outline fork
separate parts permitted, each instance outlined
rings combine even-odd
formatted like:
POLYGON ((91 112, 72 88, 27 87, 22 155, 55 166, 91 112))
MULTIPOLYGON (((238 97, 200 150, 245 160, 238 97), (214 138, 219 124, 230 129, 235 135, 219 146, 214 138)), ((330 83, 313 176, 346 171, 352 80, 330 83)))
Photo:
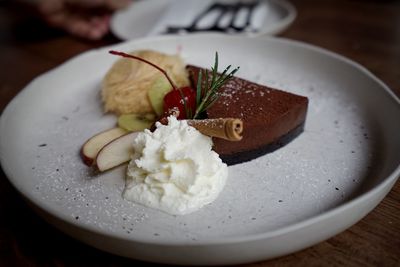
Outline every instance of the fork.
POLYGON ((216 2, 207 7, 205 10, 197 15, 189 26, 168 26, 165 33, 194 32, 207 31, 230 32, 237 32, 250 31, 251 21, 252 16, 255 9, 260 2, 261 1, 240 1, 235 3, 220 3, 216 2), (209 27, 201 28, 199 27, 199 23, 208 15, 213 12, 218 12, 217 16, 209 27), (238 26, 235 22, 239 14, 242 10, 246 12, 245 20, 243 24, 238 26), (224 16, 231 14, 231 17, 228 24, 224 26, 221 26, 221 22, 224 16))

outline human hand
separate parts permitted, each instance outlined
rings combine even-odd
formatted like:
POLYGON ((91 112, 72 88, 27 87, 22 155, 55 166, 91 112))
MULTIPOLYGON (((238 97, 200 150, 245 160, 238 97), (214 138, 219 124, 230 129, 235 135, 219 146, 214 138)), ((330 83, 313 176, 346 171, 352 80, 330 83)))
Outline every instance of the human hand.
POLYGON ((130 0, 39 0, 39 10, 49 24, 55 27, 61 28, 74 35, 93 40, 101 39, 109 30, 109 25, 110 15, 116 10, 125 7, 133 1, 130 0))

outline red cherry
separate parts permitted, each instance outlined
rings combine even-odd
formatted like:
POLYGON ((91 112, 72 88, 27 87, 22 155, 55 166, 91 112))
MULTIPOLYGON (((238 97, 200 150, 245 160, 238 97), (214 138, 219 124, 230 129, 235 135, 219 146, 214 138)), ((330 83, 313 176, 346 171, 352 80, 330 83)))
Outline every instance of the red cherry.
POLYGON ((164 103, 163 107, 164 113, 168 113, 169 110, 175 107, 179 109, 179 114, 178 119, 186 119, 187 117, 185 106, 184 102, 186 102, 186 107, 189 112, 193 115, 195 111, 196 107, 196 91, 189 87, 184 87, 179 89, 174 89, 172 90, 164 96, 164 103), (182 99, 182 94, 183 94, 185 101, 182 99))

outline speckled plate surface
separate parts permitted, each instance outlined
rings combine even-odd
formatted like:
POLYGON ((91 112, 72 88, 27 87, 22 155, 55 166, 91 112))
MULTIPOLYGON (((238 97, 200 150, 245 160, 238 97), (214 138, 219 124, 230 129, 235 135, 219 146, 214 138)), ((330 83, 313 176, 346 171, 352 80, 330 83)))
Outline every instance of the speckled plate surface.
POLYGON ((310 104, 304 133, 283 148, 250 162, 229 167, 229 178, 226 187, 215 202, 190 215, 173 216, 125 201, 121 197, 124 181, 124 166, 102 174, 96 174, 83 164, 79 156, 80 146, 93 134, 113 126, 116 120, 115 116, 103 114, 99 94, 102 77, 117 58, 107 53, 108 48, 87 52, 32 81, 8 106, 3 113, 0 122, 0 156, 2 167, 12 183, 45 219, 66 233, 98 248, 121 255, 142 260, 178 264, 232 264, 266 259, 290 253, 331 237, 358 221, 377 205, 394 184, 400 172, 399 101, 382 82, 362 67, 340 56, 312 46, 288 40, 272 38, 249 38, 219 35, 200 34, 183 37, 159 37, 124 43, 111 48, 125 51, 148 48, 170 53, 180 52, 186 62, 207 67, 212 65, 215 51, 219 52, 221 65, 232 64, 241 66, 238 76, 309 97, 310 104))

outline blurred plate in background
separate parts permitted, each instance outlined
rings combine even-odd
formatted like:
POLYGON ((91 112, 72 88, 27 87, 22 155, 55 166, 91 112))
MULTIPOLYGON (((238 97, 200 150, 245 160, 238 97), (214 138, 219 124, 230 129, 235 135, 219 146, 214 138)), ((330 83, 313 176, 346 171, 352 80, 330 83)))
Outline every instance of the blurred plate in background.
POLYGON ((232 0, 224 1, 206 0, 202 1, 190 0, 143 0, 134 2, 127 8, 115 13, 111 21, 111 31, 119 38, 123 40, 128 40, 148 36, 164 34, 169 33, 168 28, 189 28, 189 31, 174 31, 171 33, 188 33, 195 32, 192 27, 197 17, 196 31, 223 31, 230 34, 242 34, 250 36, 269 35, 278 34, 287 28, 294 20, 296 16, 296 11, 294 7, 286 1, 267 0, 247 1, 236 1, 232 0), (247 17, 250 22, 246 25, 247 17), (216 20, 220 23, 215 24, 216 20))

